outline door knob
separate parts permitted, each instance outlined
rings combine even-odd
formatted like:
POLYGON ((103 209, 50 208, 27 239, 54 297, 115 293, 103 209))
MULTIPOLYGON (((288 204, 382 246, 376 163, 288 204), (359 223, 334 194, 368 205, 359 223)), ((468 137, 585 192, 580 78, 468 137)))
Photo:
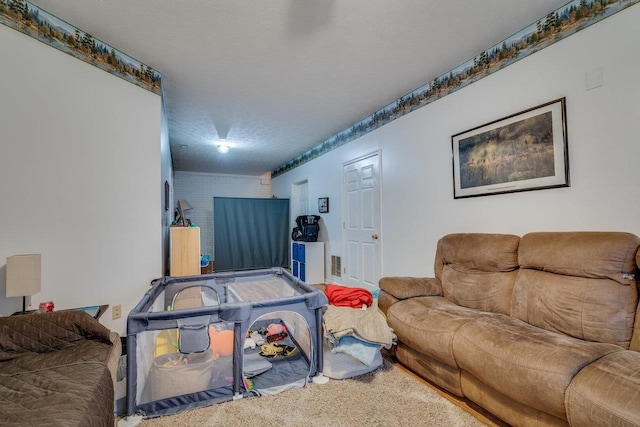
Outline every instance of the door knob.
POLYGON ((374 234, 370 237, 372 237, 372 239, 377 240, 379 238, 378 234, 374 234))

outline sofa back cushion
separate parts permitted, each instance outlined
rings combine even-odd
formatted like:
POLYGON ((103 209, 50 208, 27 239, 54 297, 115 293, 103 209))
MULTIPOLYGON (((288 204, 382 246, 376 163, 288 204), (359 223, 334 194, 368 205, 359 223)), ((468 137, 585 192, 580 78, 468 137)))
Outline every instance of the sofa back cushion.
POLYGON ((509 314, 512 291, 518 267, 517 261, 518 246, 520 238, 514 235, 490 234, 463 234, 445 235, 438 243, 435 265, 435 275, 441 281, 444 297, 450 301, 461 306, 504 314, 509 314))
POLYGON ((32 353, 47 353, 75 347, 88 340, 111 344, 110 331, 104 326, 85 312, 77 310, 62 310, 54 312, 22 315, 4 317, 0 317, 0 362, 13 359, 21 354, 32 353))
POLYGON ((521 238, 519 250, 520 271, 517 276, 511 303, 511 315, 532 325, 586 340, 616 344, 629 349, 638 297, 635 275, 636 270, 635 257, 640 245, 640 238, 632 234, 612 232, 540 232, 527 234, 521 238))

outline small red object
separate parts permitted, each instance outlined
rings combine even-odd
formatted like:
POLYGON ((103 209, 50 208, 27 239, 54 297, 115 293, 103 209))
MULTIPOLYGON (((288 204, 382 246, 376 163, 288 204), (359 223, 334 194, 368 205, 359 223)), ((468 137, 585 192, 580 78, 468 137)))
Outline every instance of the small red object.
POLYGON ((288 336, 286 329, 284 325, 278 324, 269 324, 267 328, 266 337, 268 344, 273 342, 282 340, 288 336))
POLYGON ((39 304, 39 312, 43 313, 48 312, 52 312, 54 309, 54 302, 52 301, 48 301, 39 304))

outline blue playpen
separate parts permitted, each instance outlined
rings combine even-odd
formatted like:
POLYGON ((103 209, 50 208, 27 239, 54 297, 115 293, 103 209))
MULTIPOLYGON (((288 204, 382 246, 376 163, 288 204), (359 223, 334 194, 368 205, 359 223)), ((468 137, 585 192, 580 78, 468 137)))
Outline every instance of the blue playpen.
POLYGON ((324 294, 297 279, 281 268, 219 273, 208 275, 184 277, 165 277, 154 281, 151 287, 127 318, 127 418, 135 416, 154 417, 245 397, 272 394, 291 388, 304 386, 315 377, 322 378, 323 359, 322 330, 322 306, 328 302, 324 294))

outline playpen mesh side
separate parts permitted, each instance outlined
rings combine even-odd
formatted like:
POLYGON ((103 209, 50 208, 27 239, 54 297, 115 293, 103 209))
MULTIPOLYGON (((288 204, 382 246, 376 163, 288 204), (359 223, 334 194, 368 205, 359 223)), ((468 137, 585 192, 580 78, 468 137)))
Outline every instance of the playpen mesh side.
POLYGON ((174 328, 155 331, 142 331, 137 336, 137 403, 143 404, 153 401, 224 387, 229 387, 233 385, 233 344, 234 338, 233 323, 215 323, 208 326, 209 342, 206 350, 201 352, 182 353, 180 346, 180 333, 178 329, 174 328))
POLYGON ((129 400, 128 413, 141 412, 149 416, 162 415, 207 404, 231 400, 235 393, 250 395, 270 394, 290 388, 304 386, 309 378, 322 366, 322 349, 316 350, 321 333, 318 320, 323 302, 316 293, 281 273, 262 274, 239 277, 166 278, 158 279, 129 317, 128 326, 132 352, 135 357, 130 366, 130 374, 134 374, 128 392, 135 401, 129 400), (272 323, 283 324, 288 334, 286 339, 275 343, 296 349, 273 357, 261 355, 262 346, 251 348, 247 339, 253 329, 263 328, 272 323), (203 341, 200 333, 185 332, 185 328, 204 330, 209 336, 203 341), (185 290, 184 306, 176 294, 185 290), (188 351, 181 347, 182 337, 186 339, 188 351), (253 293, 260 289, 269 291, 259 296, 253 293), (194 342, 199 345, 205 342, 207 346, 193 347, 194 342), (253 302, 244 301, 250 293, 253 302))
MULTIPOLYGON (((233 386, 233 344, 234 340, 233 323, 216 323, 209 326, 209 348, 203 352, 184 354, 180 352, 179 337, 180 331, 174 328, 157 331, 142 331, 137 336, 137 402, 141 404, 221 388, 228 389, 233 386)), ((244 337, 243 364, 243 392, 253 391, 258 394, 269 394, 296 386, 304 385, 311 372, 312 348, 309 326, 303 316, 291 311, 274 311, 259 317, 249 328, 247 332, 259 332, 274 324, 282 324, 287 332, 287 337, 271 343, 265 341, 262 345, 251 348, 244 337), (295 349, 289 354, 282 353, 273 355, 266 351, 274 346, 278 349, 295 349)))
POLYGON ((286 331, 286 336, 271 343, 266 342, 263 346, 259 346, 254 350, 248 348, 244 349, 244 366, 243 373, 246 377, 253 369, 253 365, 257 361, 268 362, 270 366, 258 375, 251 377, 251 385, 254 391, 260 395, 274 394, 292 388, 304 386, 312 373, 314 357, 309 325, 301 314, 291 311, 275 311, 260 316, 251 326, 248 331, 264 330, 275 325, 282 325, 286 331), (275 344, 276 353, 273 357, 265 356, 259 357, 260 354, 273 354, 269 350, 274 348, 275 344))
MULTIPOLYGON (((233 383, 232 371, 233 361, 234 323, 211 323, 203 332, 207 334, 205 341, 195 352, 185 350, 179 328, 172 328, 140 332, 137 336, 137 401, 141 404, 204 391, 222 387, 230 387, 233 383)), ((217 292, 209 287, 186 283, 179 286, 165 288, 157 297, 152 306, 152 311, 178 311, 186 309, 210 306, 219 306, 221 302, 217 292)))

